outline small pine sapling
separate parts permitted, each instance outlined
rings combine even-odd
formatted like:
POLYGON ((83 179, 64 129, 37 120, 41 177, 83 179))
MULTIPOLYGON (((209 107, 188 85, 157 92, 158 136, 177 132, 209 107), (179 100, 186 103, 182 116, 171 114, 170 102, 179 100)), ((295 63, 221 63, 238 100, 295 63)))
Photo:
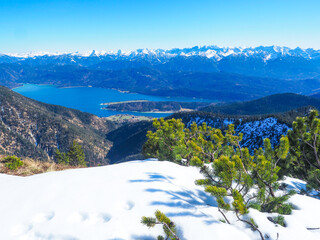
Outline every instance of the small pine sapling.
POLYGON ((273 219, 275 223, 280 225, 284 227, 286 227, 284 216, 280 215, 278 215, 278 216, 273 218, 273 219))
POLYGON ((221 156, 212 163, 212 170, 207 167, 202 167, 201 169, 204 174, 205 179, 196 180, 196 184, 204 186, 206 191, 216 198, 218 206, 218 210, 222 215, 226 222, 230 224, 229 220, 224 212, 230 210, 234 211, 239 221, 241 221, 249 225, 254 231, 258 231, 262 240, 265 238, 252 219, 250 222, 240 217, 249 213, 247 200, 245 202, 245 197, 252 188, 253 186, 253 181, 249 173, 252 171, 252 161, 248 161, 249 153, 248 149, 237 149, 236 154, 231 157, 227 156, 221 156), (231 203, 225 201, 226 197, 232 198, 231 203), (243 157, 244 161, 242 161, 241 156, 243 157))
POLYGON ((155 218, 153 217, 147 217, 143 216, 141 219, 141 223, 145 225, 150 228, 156 226, 154 225, 159 224, 163 225, 163 229, 165 234, 165 237, 161 236, 158 236, 158 240, 168 239, 173 240, 180 240, 178 236, 177 235, 175 224, 163 213, 161 211, 157 210, 155 213, 155 218))

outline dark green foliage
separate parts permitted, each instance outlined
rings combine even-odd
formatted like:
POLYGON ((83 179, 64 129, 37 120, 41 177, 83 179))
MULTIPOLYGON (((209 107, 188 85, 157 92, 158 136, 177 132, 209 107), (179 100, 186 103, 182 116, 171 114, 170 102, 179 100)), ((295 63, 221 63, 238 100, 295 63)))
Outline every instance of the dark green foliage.
POLYGON ((55 153, 55 159, 57 162, 57 163, 61 164, 68 165, 70 164, 70 160, 67 154, 68 153, 61 153, 58 148, 55 153))
POLYGON ((85 155, 82 146, 74 140, 67 153, 62 153, 57 149, 55 154, 55 158, 58 163, 67 165, 76 166, 86 166, 85 157, 85 155))
POLYGON ((248 208, 252 208, 257 210, 260 211, 261 211, 261 204, 260 203, 255 201, 251 201, 250 203, 249 201, 248 208))
POLYGON ((143 152, 146 157, 156 157, 160 160, 167 160, 177 162, 181 162, 182 159, 186 159, 186 165, 195 165, 200 166, 204 162, 211 162, 218 157, 225 154, 225 155, 232 154, 234 146, 238 146, 242 136, 236 136, 233 126, 231 124, 224 137, 220 129, 209 127, 204 123, 199 127, 195 122, 191 125, 190 129, 185 127, 181 120, 171 119, 166 120, 162 119, 155 119, 153 125, 156 130, 156 132, 148 131, 147 136, 148 139, 143 147, 143 152))
POLYGON ((262 211, 267 212, 276 212, 280 214, 288 215, 291 214, 293 208, 294 207, 290 204, 285 203, 291 196, 295 194, 295 191, 291 190, 286 194, 282 196, 276 197, 271 195, 267 202, 266 201, 262 207, 262 211))
POLYGON ((157 222, 156 218, 148 217, 143 216, 141 220, 141 223, 145 225, 150 228, 155 226, 157 222))
POLYGON ((319 114, 317 110, 312 110, 307 117, 298 117, 293 123, 293 129, 288 132, 288 135, 290 143, 290 151, 292 155, 291 164, 296 166, 292 169, 292 173, 294 176, 303 177, 308 183, 309 187, 320 189, 320 123, 319 114))
POLYGON ((289 150, 289 142, 287 137, 281 137, 279 147, 274 150, 271 146, 269 138, 264 140, 264 149, 260 149, 255 151, 254 160, 254 167, 252 171, 252 175, 255 182, 258 187, 257 201, 252 205, 257 209, 259 203, 261 211, 268 212, 277 212, 283 214, 291 214, 291 205, 284 203, 296 192, 292 191, 282 196, 276 196, 274 192, 279 189, 278 178, 278 173, 280 169, 278 165, 279 162, 284 160, 287 158, 289 150))
POLYGON ((16 170, 20 167, 23 166, 23 161, 21 161, 21 159, 13 155, 14 156, 9 156, 5 157, 2 161, 8 169, 12 170, 16 170))
POLYGON ((143 152, 146 157, 157 157, 161 160, 178 161, 182 159, 186 153, 186 146, 184 141, 185 137, 184 129, 184 125, 180 120, 172 119, 165 121, 162 117, 160 120, 156 119, 154 120, 153 125, 157 130, 154 133, 148 130, 147 136, 148 140, 143 147, 143 152))
POLYGON ((250 218, 250 222, 252 225, 252 227, 251 227, 254 232, 256 228, 257 229, 259 227, 255 222, 253 218, 250 218))
POLYGON ((85 155, 82 146, 74 140, 72 144, 69 149, 68 153, 67 153, 69 160, 69 164, 73 166, 86 166, 85 157, 85 155))
POLYGON ((175 240, 179 240, 176 230, 175 225, 165 214, 158 210, 155 213, 155 218, 151 217, 147 217, 143 216, 141 219, 141 223, 145 225, 150 228, 150 227, 154 227, 157 224, 161 224, 163 225, 163 229, 165 234, 165 238, 162 236, 158 236, 157 240, 166 239, 175 240))
POLYGON ((274 223, 281 225, 281 226, 286 227, 285 220, 283 216, 279 215, 278 216, 273 218, 274 223))

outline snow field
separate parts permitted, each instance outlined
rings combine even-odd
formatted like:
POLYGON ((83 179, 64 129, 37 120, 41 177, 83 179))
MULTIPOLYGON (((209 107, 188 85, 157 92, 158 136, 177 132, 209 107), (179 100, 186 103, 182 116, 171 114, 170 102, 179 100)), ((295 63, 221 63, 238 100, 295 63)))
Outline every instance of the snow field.
MULTIPOLYGON (((108 239, 117 240, 143 239, 150 240, 163 233, 160 225, 150 229, 140 223, 141 216, 153 216, 157 209, 163 212, 175 222, 181 239, 198 240, 214 239, 219 240, 235 239, 239 240, 260 239, 258 234, 236 219, 232 212, 227 214, 232 226, 218 221, 223 218, 218 211, 214 200, 211 196, 204 192, 202 187, 194 185, 194 180, 202 178, 197 168, 180 166, 166 161, 162 162, 155 160, 144 160, 93 168, 77 169, 42 174, 29 177, 16 177, 0 174, 0 239, 7 240, 92 240, 108 239)), ((250 210, 249 217, 253 217, 262 232, 268 235, 270 239, 277 239, 277 232, 280 240, 308 239, 315 240, 320 240, 320 230, 308 231, 305 227, 320 227, 320 200, 300 195, 295 195, 290 200, 296 207, 292 215, 284 217, 288 227, 277 226, 268 220, 267 216, 277 216, 277 214, 261 213, 255 210, 250 210)), ((304 187, 304 182, 287 177, 286 182, 293 188, 299 189, 304 187)))

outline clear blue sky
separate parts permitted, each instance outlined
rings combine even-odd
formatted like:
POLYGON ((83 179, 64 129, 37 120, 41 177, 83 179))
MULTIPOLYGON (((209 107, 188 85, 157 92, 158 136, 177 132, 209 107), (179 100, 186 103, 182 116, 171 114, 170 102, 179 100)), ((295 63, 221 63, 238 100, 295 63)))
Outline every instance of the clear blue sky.
POLYGON ((197 45, 243 46, 276 45, 294 47, 299 46, 304 48, 311 47, 320 49, 320 0, 314 0, 103 0, 39 0, 0 0, 0 53, 20 53, 34 51, 42 51, 59 52, 64 51, 113 50, 119 49, 128 50, 140 48, 160 48, 189 47, 197 45))

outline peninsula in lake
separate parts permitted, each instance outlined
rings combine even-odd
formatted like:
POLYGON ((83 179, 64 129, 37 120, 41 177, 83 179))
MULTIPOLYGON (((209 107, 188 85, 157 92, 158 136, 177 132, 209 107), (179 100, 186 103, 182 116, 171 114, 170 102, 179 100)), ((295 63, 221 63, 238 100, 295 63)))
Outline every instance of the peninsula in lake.
POLYGON ((170 112, 171 113, 183 111, 190 111, 197 110, 201 108, 206 107, 213 103, 207 102, 186 102, 164 101, 158 101, 138 100, 134 100, 132 101, 113 102, 105 103, 100 104, 105 105, 102 109, 117 111, 126 112, 130 111, 131 112, 155 112, 166 113, 170 112))

